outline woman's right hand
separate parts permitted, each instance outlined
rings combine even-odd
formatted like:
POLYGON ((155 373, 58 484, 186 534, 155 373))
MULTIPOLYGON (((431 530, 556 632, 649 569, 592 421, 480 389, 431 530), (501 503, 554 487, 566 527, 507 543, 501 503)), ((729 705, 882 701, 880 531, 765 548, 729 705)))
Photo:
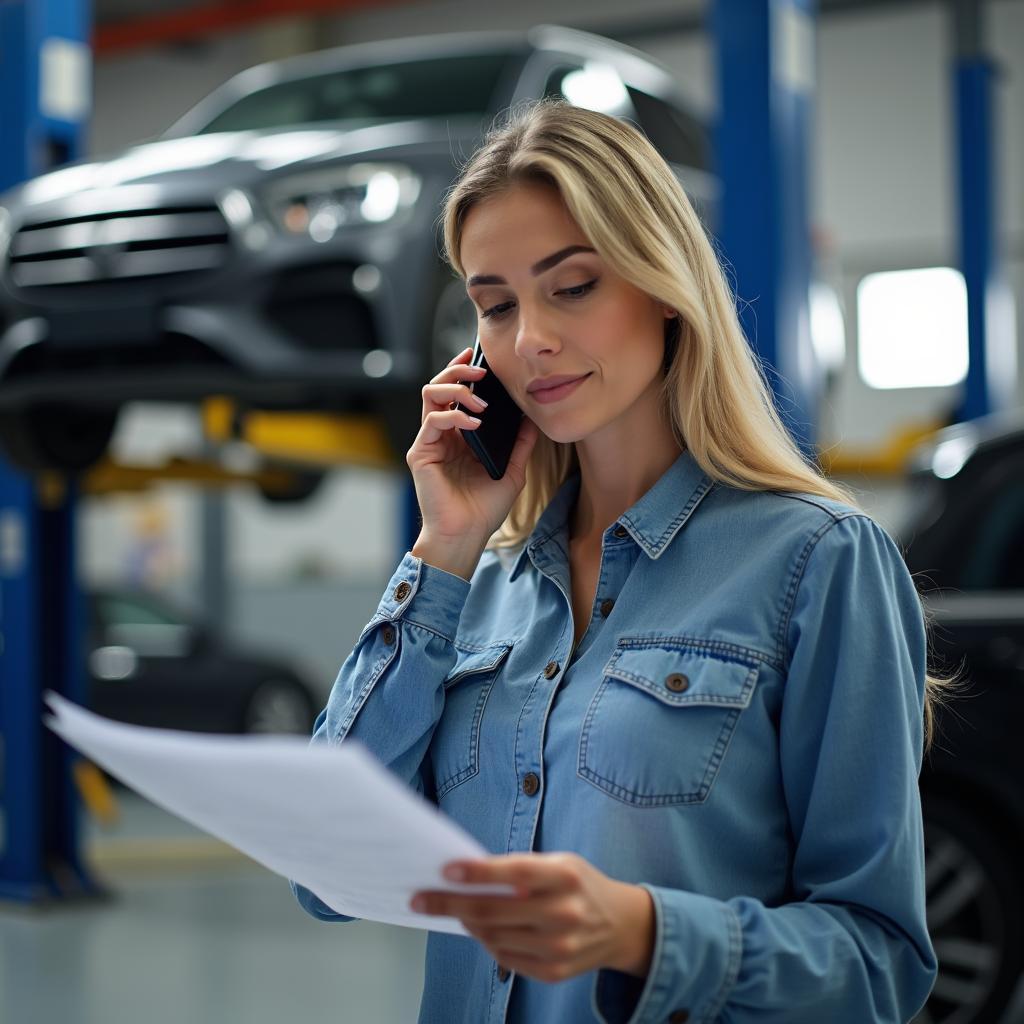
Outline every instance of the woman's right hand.
POLYGON ((476 429, 479 425, 466 409, 478 416, 488 415, 468 387, 492 370, 468 366, 473 351, 467 347, 422 388, 423 403, 420 429, 405 458, 412 474, 423 523, 423 534, 438 544, 467 544, 482 547, 503 522, 525 483, 527 461, 539 434, 538 427, 527 417, 523 416, 505 475, 498 480, 493 480, 459 433, 459 429, 476 429), (451 407, 456 401, 467 408, 457 410, 451 407))

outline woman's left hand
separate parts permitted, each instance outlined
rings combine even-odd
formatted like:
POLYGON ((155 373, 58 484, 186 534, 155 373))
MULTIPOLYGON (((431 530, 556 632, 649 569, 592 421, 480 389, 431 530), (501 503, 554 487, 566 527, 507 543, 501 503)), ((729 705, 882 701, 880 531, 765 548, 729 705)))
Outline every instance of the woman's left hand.
POLYGON ((411 905, 418 912, 457 917, 471 935, 479 940, 501 966, 544 982, 558 982, 594 969, 611 968, 640 977, 647 975, 654 946, 654 907, 649 893, 641 887, 613 880, 576 854, 561 852, 513 854, 447 864, 444 873, 446 878, 474 883, 504 883, 516 886, 516 895, 485 895, 432 891, 417 892, 411 905), (449 873, 452 867, 464 867, 465 875, 457 878, 449 873), (423 906, 417 905, 416 898, 424 898, 423 906))

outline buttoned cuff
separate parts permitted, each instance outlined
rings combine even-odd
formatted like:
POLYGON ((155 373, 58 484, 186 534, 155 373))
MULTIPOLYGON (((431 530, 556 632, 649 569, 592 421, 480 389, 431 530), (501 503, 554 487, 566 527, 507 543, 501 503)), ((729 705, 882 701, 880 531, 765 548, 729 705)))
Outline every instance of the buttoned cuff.
POLYGON ((364 634, 382 621, 396 621, 400 619, 422 626, 442 636, 450 641, 454 640, 462 611, 471 588, 470 583, 461 577, 429 564, 407 550, 386 588, 373 617, 364 630, 364 634))
POLYGON ((592 1007, 601 1024, 667 1024, 674 1021, 686 1021, 690 1024, 709 1024, 718 1016, 738 975, 742 952, 742 932, 739 920, 731 908, 722 901, 687 891, 642 884, 652 897, 655 910, 655 943, 650 969, 644 980, 610 969, 598 970, 592 997, 592 1007))

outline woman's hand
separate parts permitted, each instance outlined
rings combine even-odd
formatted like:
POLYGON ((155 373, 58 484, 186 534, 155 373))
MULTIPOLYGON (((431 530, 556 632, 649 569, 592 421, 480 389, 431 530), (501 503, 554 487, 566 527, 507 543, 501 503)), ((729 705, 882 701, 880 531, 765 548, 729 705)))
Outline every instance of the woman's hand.
POLYGON ((465 349, 422 388, 423 404, 420 430, 405 458, 412 474, 423 523, 423 534, 438 544, 465 542, 467 537, 486 541, 504 521, 513 503, 525 484, 527 460, 540 433, 529 417, 523 417, 507 470, 501 479, 494 481, 472 452, 458 429, 475 429, 478 425, 467 410, 450 408, 457 401, 479 417, 487 415, 465 382, 475 382, 491 371, 469 366, 473 350, 465 349))
POLYGON ((458 917, 471 935, 478 939, 501 966, 544 982, 561 981, 592 970, 608 967, 643 978, 648 972, 653 951, 655 915, 651 896, 644 888, 612 880, 575 853, 518 853, 447 865, 444 874, 453 880, 480 883, 508 883, 518 888, 515 896, 481 895, 433 891, 417 893, 411 908, 424 913, 458 917), (453 867, 465 867, 465 876, 457 877, 449 873, 453 867), (424 900, 422 907, 415 903, 421 896, 424 900))

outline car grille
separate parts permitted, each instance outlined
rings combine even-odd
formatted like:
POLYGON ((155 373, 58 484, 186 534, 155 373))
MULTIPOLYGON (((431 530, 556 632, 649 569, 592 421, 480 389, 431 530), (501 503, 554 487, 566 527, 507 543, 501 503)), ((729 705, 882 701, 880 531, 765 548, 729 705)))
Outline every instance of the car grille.
POLYGON ((95 282, 142 278, 212 269, 223 264, 229 243, 227 224, 218 208, 212 205, 164 209, 125 210, 87 217, 71 218, 23 226, 11 240, 8 271, 12 284, 20 288, 43 288, 53 286, 84 285, 95 282))

